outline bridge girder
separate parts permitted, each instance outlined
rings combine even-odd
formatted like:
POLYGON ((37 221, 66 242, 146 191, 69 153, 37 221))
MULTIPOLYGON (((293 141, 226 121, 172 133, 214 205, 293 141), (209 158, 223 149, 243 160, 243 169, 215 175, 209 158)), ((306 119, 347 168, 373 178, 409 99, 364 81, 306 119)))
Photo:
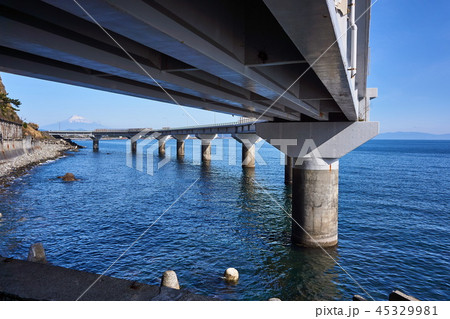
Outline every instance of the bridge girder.
MULTIPOLYGON (((251 0, 240 2, 195 0, 187 2, 178 0, 133 2, 122 0, 92 0, 79 2, 111 35, 117 43, 113 42, 73 1, 25 1, 1 0, 0 53, 2 57, 0 69, 4 71, 164 101, 173 102, 154 82, 148 75, 152 76, 179 104, 249 117, 257 117, 264 113, 266 120, 301 121, 304 114, 309 119, 328 121, 328 113, 343 114, 347 120, 354 121, 357 117, 357 99, 342 71, 345 61, 336 68, 327 55, 322 61, 329 64, 328 69, 312 65, 312 55, 300 44, 317 29, 326 35, 316 39, 321 45, 336 38, 334 17, 335 13, 326 0, 310 2, 309 7, 303 7, 296 2, 251 0), (311 27, 302 26, 303 33, 292 33, 288 26, 293 18, 285 13, 309 15, 316 20, 311 27), (319 19, 308 11, 321 12, 326 9, 329 16, 319 19), (117 42, 139 63, 140 68, 118 47, 117 42), (295 79, 305 72, 304 76, 294 84, 295 79), (319 23, 329 28, 317 28, 319 23)), ((329 54, 336 59, 337 51, 333 49, 329 54)))

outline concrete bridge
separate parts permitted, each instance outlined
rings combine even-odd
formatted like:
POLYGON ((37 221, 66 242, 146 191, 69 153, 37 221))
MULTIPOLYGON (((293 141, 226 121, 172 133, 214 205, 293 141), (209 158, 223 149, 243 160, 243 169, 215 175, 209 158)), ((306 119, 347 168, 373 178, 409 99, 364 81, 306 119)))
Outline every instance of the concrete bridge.
MULTIPOLYGON (((339 158, 378 134, 378 123, 369 122, 370 100, 377 96, 377 90, 368 88, 370 0, 246 0, 242 1, 178 0, 163 1, 95 0, 55 0, 33 1, 0 0, 0 70, 7 72, 198 108, 258 119, 257 123, 225 127, 248 149, 261 137, 282 151, 293 163, 293 242, 306 246, 331 246, 337 244, 338 180, 339 158), (252 128, 244 132, 235 131, 243 127, 252 128), (315 145, 305 150, 304 145, 315 145)), ((181 141, 186 134, 193 134, 202 139, 204 154, 213 136, 220 132, 218 127, 160 130, 160 144, 170 134, 181 141)), ((95 146, 104 134, 95 130, 92 134, 95 146)), ((122 132, 108 133, 129 136, 137 131, 122 132)))
POLYGON ((159 144, 159 155, 165 155, 165 143, 171 137, 177 140, 177 157, 184 157, 185 153, 185 140, 190 136, 200 139, 202 144, 202 161, 209 161, 211 158, 211 142, 216 138, 218 134, 230 134, 237 140, 242 143, 243 167, 255 167, 255 151, 254 144, 262 140, 256 133, 256 124, 254 119, 244 119, 237 122, 208 125, 189 126, 185 127, 156 129, 149 128, 131 129, 99 129, 92 131, 49 131, 48 133, 55 137, 67 137, 71 138, 82 137, 87 137, 93 139, 93 151, 99 151, 99 142, 102 137, 123 138, 127 138, 131 140, 131 152, 136 154, 138 139, 157 139, 159 144))

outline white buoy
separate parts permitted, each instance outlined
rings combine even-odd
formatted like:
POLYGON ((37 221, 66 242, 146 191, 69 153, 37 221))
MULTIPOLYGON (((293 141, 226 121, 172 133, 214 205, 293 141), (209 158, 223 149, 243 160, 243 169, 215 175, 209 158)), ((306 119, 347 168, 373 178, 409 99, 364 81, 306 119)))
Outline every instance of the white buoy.
POLYGON ((239 272, 234 268, 229 268, 225 271, 224 275, 224 279, 228 282, 235 283, 238 281, 239 277, 239 272))
POLYGON ((33 262, 41 263, 45 263, 47 262, 44 248, 42 243, 36 243, 30 246, 27 260, 33 262))
POLYGON ((167 270, 169 271, 165 271, 162 277, 161 283, 161 287, 162 286, 175 289, 180 289, 179 283, 175 271, 171 270, 167 270))

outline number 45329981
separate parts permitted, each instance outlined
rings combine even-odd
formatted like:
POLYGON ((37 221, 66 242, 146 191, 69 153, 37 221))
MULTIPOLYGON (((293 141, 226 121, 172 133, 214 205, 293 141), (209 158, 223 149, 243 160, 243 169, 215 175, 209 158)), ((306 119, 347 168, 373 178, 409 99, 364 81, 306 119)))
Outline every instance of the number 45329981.
POLYGON ((437 310, 436 306, 382 306, 384 307, 380 306, 376 309, 375 313, 376 312, 380 315, 399 315, 403 316, 408 315, 437 315, 437 310))

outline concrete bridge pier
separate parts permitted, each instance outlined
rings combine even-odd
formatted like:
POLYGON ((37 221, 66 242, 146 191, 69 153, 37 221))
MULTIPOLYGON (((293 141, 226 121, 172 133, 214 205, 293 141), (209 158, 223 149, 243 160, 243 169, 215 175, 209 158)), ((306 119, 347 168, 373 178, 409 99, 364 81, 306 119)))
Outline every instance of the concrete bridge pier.
POLYGON ((99 150, 99 142, 101 138, 101 136, 99 136, 95 135, 97 136, 92 136, 91 138, 93 141, 93 150, 94 152, 98 152, 99 150))
POLYGON ((130 138, 131 148, 131 152, 132 154, 136 154, 137 152, 137 140, 136 140, 132 138, 130 138))
POLYGON ((254 168, 255 166, 255 144, 262 140, 258 135, 254 134, 242 133, 238 133, 240 134, 233 134, 232 137, 234 138, 242 144, 242 167, 249 168, 254 168))
POLYGON ((293 170, 292 203, 292 239, 294 243, 302 246, 315 247, 319 245, 324 247, 328 247, 336 245, 338 241, 338 189, 339 159, 297 158, 294 165, 293 170))
POLYGON ((292 184, 293 178, 293 158, 287 155, 285 155, 285 184, 292 184))
POLYGON ((166 142, 170 137, 170 135, 163 135, 165 136, 161 136, 157 137, 158 141, 158 150, 159 156, 165 156, 166 152, 165 147, 166 142))
POLYGON ((217 134, 196 134, 196 137, 201 140, 202 160, 202 161, 207 162, 211 160, 211 143, 217 136, 217 134))
POLYGON ((185 134, 182 134, 178 135, 173 135, 173 136, 177 141, 177 158, 184 158, 185 154, 185 141, 189 135, 185 134))
POLYGON ((338 193, 339 159, 343 156, 374 137, 378 134, 378 122, 312 122, 256 123, 256 134, 263 138, 287 156, 287 165, 290 157, 294 162, 292 172, 292 240, 294 244, 307 247, 328 247, 336 245, 338 241, 338 193))

